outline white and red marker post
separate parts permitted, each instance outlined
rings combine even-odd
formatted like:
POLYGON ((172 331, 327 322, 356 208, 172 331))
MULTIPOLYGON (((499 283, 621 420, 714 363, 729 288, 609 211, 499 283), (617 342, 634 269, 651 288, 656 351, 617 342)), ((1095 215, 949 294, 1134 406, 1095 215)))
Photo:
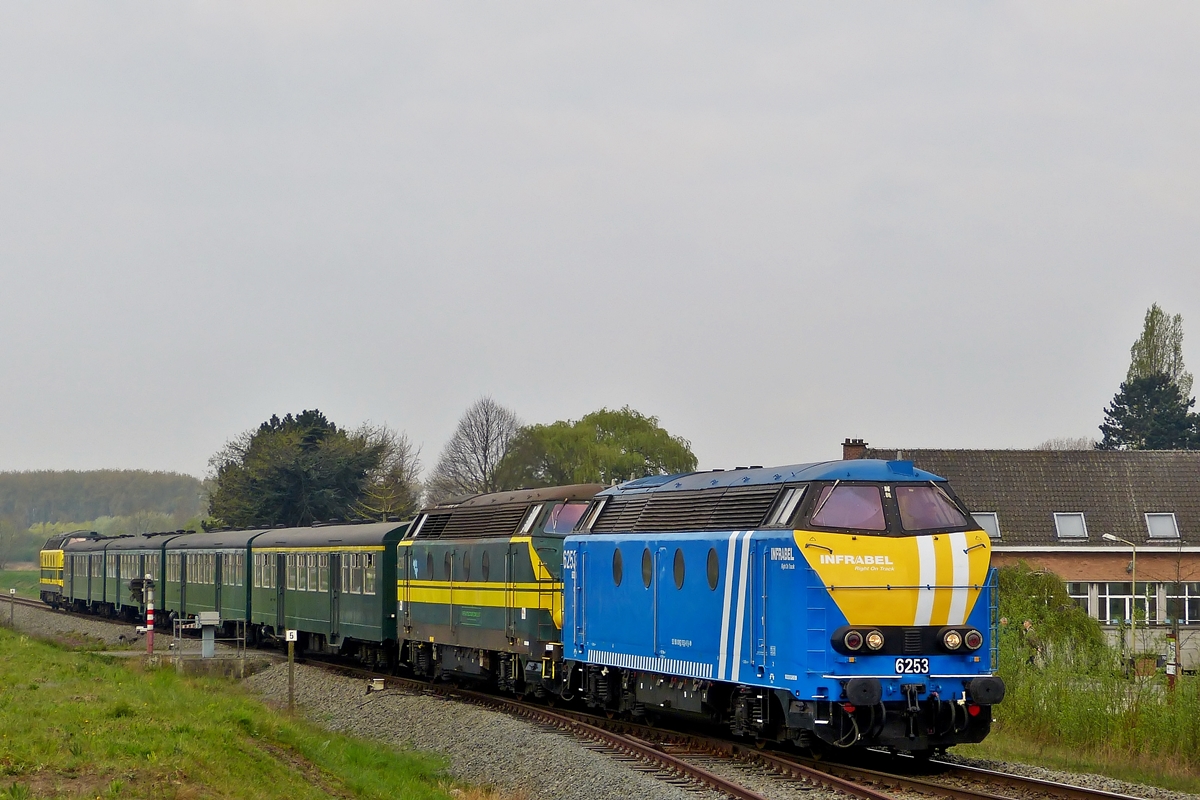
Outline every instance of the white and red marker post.
POLYGON ((146 574, 146 581, 145 588, 147 600, 146 618, 147 638, 147 655, 153 655, 154 625, 153 585, 151 576, 146 574))

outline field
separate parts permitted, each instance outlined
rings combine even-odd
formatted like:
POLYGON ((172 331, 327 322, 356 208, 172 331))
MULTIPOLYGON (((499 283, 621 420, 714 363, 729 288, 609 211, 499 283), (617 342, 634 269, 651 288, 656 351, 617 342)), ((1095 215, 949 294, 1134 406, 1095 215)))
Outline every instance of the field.
POLYGON ((36 569, 22 570, 0 570, 0 602, 9 595, 9 590, 15 588, 18 596, 33 599, 37 599, 39 595, 38 585, 40 577, 40 571, 36 569))
POLYGON ((295 800, 310 798, 448 798, 452 789, 458 796, 488 797, 478 790, 457 790, 444 776, 442 762, 435 756, 394 750, 384 745, 332 734, 266 707, 242 692, 237 685, 217 679, 183 678, 168 669, 145 671, 135 662, 68 650, 0 628, 0 798, 191 798, 208 797, 295 800))

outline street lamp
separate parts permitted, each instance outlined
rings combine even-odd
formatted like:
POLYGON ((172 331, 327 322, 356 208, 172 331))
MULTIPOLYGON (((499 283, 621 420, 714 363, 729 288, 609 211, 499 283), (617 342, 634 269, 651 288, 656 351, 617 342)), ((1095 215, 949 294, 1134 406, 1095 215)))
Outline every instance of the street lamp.
POLYGON ((1122 543, 1131 547, 1132 553, 1131 572, 1132 582, 1133 606, 1131 612, 1131 638, 1130 655, 1133 656, 1133 651, 1136 646, 1136 600, 1137 596, 1136 575, 1136 557, 1137 549, 1136 544, 1125 539, 1106 532, 1102 537, 1105 540, 1122 543))

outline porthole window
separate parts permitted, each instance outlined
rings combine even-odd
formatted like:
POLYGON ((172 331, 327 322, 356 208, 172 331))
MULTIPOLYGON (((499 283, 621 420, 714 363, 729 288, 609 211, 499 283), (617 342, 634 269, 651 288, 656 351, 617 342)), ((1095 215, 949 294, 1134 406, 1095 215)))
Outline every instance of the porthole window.
POLYGON ((432 552, 427 552, 426 567, 426 574, 425 579, 430 580, 434 579, 434 561, 432 552))
POLYGON ((715 591, 717 587, 719 578, 719 558, 715 548, 710 548, 707 557, 707 579, 710 590, 715 591))
POLYGON ((451 553, 447 552, 444 558, 444 577, 447 581, 452 579, 453 560, 451 553))
POLYGON ((490 561, 488 552, 485 550, 482 555, 481 565, 482 581, 489 581, 490 565, 490 561))
POLYGON ((623 558, 619 547, 614 550, 612 565, 614 585, 620 587, 623 576, 623 558))
POLYGON ((674 553, 673 566, 673 572, 674 582, 677 589, 682 589, 685 577, 685 566, 684 557, 681 549, 677 548, 674 553))
POLYGON ((649 589, 653 575, 653 560, 649 548, 645 548, 642 557, 642 575, 644 586, 649 589))
POLYGON ((462 579, 465 581, 469 581, 471 568, 470 551, 465 551, 463 556, 462 571, 462 579))

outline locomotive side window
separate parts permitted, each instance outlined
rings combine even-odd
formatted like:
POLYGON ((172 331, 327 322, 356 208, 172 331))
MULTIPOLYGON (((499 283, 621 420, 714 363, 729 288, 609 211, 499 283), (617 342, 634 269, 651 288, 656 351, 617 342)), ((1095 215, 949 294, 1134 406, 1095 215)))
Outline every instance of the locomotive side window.
POLYGON ((623 557, 618 546, 614 551, 612 566, 614 585, 620 587, 623 577, 623 557))
POLYGON ((483 581, 488 581, 490 573, 490 560, 488 552, 485 550, 482 555, 481 562, 481 573, 483 581))
POLYGON ((444 577, 447 581, 452 579, 453 561, 451 553, 447 552, 444 558, 444 577))
POLYGON ((685 563, 683 554, 681 549, 677 548, 674 553, 673 566, 673 572, 674 582, 677 589, 682 589, 685 577, 685 563))
POLYGON ((529 534, 536 520, 540 514, 542 508, 542 504, 536 504, 530 508, 526 514, 522 523, 519 529, 521 535, 525 535, 529 534))
POLYGON ((903 529, 911 531, 939 528, 963 527, 966 523, 964 516, 949 500, 945 494, 932 486, 912 486, 898 485, 895 489, 903 529))
POLYGON ((465 549, 463 557, 462 566, 463 575, 462 577, 464 581, 469 581, 470 579, 471 566, 470 551, 465 549))
POLYGON ((434 561, 432 551, 427 552, 426 565, 426 580, 434 580, 434 561))
POLYGON ((719 577, 719 558, 715 548, 710 548, 707 558, 707 579, 710 590, 716 591, 719 577))
POLYGON ((813 516, 812 524, 823 527, 854 529, 874 531, 882 531, 886 529, 886 524, 878 486, 841 484, 823 487, 817 504, 818 512, 813 516))
POLYGON ((766 527, 779 527, 787 525, 791 520, 798 505, 804 494, 806 486, 786 488, 777 502, 766 523, 766 527))
POLYGON ((642 557, 642 575, 643 583, 646 588, 650 587, 653 575, 653 560, 649 548, 645 548, 642 557))

